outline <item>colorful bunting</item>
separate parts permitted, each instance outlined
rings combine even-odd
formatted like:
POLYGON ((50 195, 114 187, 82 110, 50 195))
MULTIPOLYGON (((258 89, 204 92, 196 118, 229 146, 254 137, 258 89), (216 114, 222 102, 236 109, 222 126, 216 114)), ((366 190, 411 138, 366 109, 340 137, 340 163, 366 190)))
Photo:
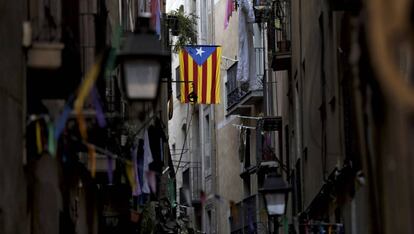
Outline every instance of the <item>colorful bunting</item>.
POLYGON ((108 180, 108 184, 111 185, 113 184, 113 161, 112 157, 108 156, 107 159, 107 164, 108 162, 107 167, 108 167, 107 172, 108 180))
POLYGON ((103 128, 106 127, 106 120, 101 103, 98 91, 97 91, 96 87, 94 87, 92 93, 93 106, 94 106, 96 114, 96 116, 99 127, 103 128))
POLYGON ((137 182, 135 178, 134 167, 132 162, 130 161, 125 161, 125 166, 127 177, 133 192, 136 191, 137 182))
POLYGON ((67 103, 66 104, 62 113, 55 123, 55 132, 54 134, 55 140, 58 140, 64 129, 65 129, 66 123, 69 117, 72 110, 73 100, 73 96, 69 98, 67 103))
POLYGON ((43 152, 42 137, 40 122, 38 121, 36 121, 36 140, 37 150, 38 154, 41 154, 43 152))
POLYGON ((88 144, 88 151, 89 159, 89 163, 91 166, 90 171, 91 169, 91 174, 92 178, 95 178, 96 172, 96 151, 94 146, 90 144, 88 144))
POLYGON ((51 156, 54 157, 56 156, 56 152, 54 132, 54 126, 50 121, 48 124, 48 150, 51 156))

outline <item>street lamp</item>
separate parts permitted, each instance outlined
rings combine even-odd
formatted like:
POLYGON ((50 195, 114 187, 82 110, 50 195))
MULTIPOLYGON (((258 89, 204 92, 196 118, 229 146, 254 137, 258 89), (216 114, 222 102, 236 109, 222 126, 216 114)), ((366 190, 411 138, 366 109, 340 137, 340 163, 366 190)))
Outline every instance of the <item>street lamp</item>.
POLYGON ((265 178, 263 186, 259 191, 263 194, 267 210, 269 216, 280 216, 285 214, 287 201, 288 199, 288 194, 291 188, 285 181, 282 177, 274 173, 271 173, 265 178))
POLYGON ((168 62, 169 57, 167 52, 163 49, 160 41, 157 35, 149 29, 149 19, 140 17, 137 21, 141 21, 140 27, 136 29, 134 33, 129 33, 126 37, 122 45, 117 57, 122 69, 121 74, 122 77, 121 81, 124 93, 125 93, 127 98, 132 101, 141 100, 152 100, 156 98, 160 84, 160 77, 165 63, 168 62))
POLYGON ((290 193, 291 188, 280 175, 278 175, 275 173, 271 173, 267 175, 264 181, 263 187, 258 191, 263 194, 266 208, 269 217, 274 217, 275 233, 277 233, 278 225, 278 217, 285 214, 287 205, 288 197, 289 191, 290 193))

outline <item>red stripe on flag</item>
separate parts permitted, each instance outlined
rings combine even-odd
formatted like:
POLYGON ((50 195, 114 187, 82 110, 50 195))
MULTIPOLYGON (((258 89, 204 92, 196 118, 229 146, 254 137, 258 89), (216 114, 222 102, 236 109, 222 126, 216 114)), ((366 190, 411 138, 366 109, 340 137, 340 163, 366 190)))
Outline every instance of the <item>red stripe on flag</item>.
POLYGON ((202 66, 202 98, 201 103, 205 104, 207 101, 207 78, 208 80, 207 73, 207 60, 202 66))
POLYGON ((212 57, 212 75, 211 98, 211 102, 212 104, 216 103, 216 86, 217 78, 216 80, 217 70, 217 49, 213 52, 212 57))
MULTIPOLYGON (((193 91, 194 93, 197 98, 198 99, 199 98, 198 95, 198 64, 193 61, 193 91)), ((199 101, 197 99, 197 102, 199 101)))
POLYGON ((185 93, 184 91, 185 99, 186 104, 189 100, 188 99, 189 90, 188 75, 188 55, 187 51, 183 50, 183 54, 184 68, 184 79, 185 93))

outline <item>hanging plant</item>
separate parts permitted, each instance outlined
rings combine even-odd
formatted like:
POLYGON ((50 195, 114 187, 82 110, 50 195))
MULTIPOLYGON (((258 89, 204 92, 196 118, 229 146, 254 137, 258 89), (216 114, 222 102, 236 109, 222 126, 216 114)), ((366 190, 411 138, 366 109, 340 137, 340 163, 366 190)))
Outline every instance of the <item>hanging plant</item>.
POLYGON ((194 45, 197 41, 197 30, 196 32, 197 21, 196 21, 198 17, 192 13, 186 15, 182 7, 179 8, 179 9, 172 11, 168 14, 168 23, 171 30, 172 35, 177 38, 171 43, 173 47, 173 52, 178 53, 184 46, 189 45, 194 45))

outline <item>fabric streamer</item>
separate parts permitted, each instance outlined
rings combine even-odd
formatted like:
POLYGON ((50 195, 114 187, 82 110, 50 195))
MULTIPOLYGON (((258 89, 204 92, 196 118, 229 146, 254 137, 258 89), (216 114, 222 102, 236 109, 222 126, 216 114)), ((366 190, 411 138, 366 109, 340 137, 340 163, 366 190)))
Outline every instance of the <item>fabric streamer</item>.
POLYGON ((88 148, 89 162, 91 166, 90 168, 91 172, 92 179, 93 178, 95 178, 96 172, 96 151, 94 146, 90 144, 88 144, 88 148))
POLYGON ((66 123, 69 118, 70 114, 72 110, 73 100, 73 96, 71 96, 68 100, 61 115, 60 116, 56 121, 55 124, 55 130, 54 134, 55 140, 58 140, 64 129, 65 129, 66 123))
POLYGON ((48 150, 51 156, 54 157, 56 156, 56 147, 54 135, 54 126, 51 122, 49 123, 48 124, 48 150))
POLYGON ((132 190, 134 193, 136 186, 136 180, 135 180, 133 164, 131 161, 125 161, 125 166, 126 172, 128 179, 129 182, 132 190))
POLYGON ((109 156, 107 157, 107 161, 108 165, 107 163, 108 168, 107 172, 108 180, 108 184, 111 185, 113 184, 113 160, 111 156, 109 156))
POLYGON ((174 180, 172 178, 168 178, 168 185, 167 190, 169 195, 168 199, 169 197, 170 202, 172 205, 172 207, 176 207, 176 196, 175 198, 176 194, 175 191, 174 180))
POLYGON ((99 127, 103 128, 106 127, 106 119, 104 114, 103 111, 101 103, 99 94, 96 88, 97 87, 94 87, 92 93, 93 105, 95 109, 96 113, 96 117, 99 127))
POLYGON ((42 138, 40 122, 38 120, 36 123, 36 140, 37 150, 38 154, 41 154, 43 151, 42 138))
MULTIPOLYGON (((96 61, 91 68, 87 73, 80 87, 78 95, 74 103, 74 110, 77 115, 77 119, 80 133, 82 140, 86 142, 88 137, 87 134, 87 128, 85 119, 83 115, 83 110, 84 104, 86 99, 90 93, 98 77, 100 71, 103 58, 102 56, 99 56, 96 61)), ((96 170, 96 152, 94 147, 88 144, 88 151, 89 161, 91 164, 91 174, 94 179, 96 170)))
POLYGON ((283 216, 282 220, 284 229, 284 233, 289 233, 289 222, 287 217, 285 216, 283 216))
POLYGON ((84 140, 87 140, 87 132, 85 120, 83 116, 82 112, 84 105, 86 99, 90 93, 99 74, 102 62, 102 56, 99 56, 96 62, 88 72, 85 77, 85 78, 80 87, 79 92, 74 104, 74 109, 77 115, 77 118, 79 126, 79 130, 81 135, 84 140))

